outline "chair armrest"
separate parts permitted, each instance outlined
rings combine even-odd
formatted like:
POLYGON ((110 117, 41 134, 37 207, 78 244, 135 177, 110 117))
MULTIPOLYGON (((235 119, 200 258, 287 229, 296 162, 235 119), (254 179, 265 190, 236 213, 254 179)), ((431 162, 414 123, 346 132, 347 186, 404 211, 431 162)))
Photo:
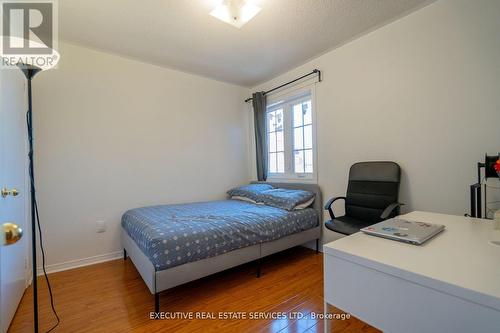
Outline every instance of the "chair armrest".
POLYGON ((328 210, 330 216, 332 220, 336 218, 335 217, 332 207, 331 207, 334 202, 340 199, 346 200, 346 197, 334 197, 330 199, 329 199, 325 205, 324 209, 327 210, 328 210))
POLYGON ((396 203, 392 203, 387 207, 385 208, 380 217, 380 218, 384 220, 388 218, 394 210, 404 205, 405 204, 401 203, 395 202, 396 203))

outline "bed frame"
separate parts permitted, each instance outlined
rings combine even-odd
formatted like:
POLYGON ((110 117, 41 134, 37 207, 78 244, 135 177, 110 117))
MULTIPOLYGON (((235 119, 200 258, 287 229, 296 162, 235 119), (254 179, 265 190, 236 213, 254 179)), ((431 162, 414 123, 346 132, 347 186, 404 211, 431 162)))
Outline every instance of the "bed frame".
POLYGON ((260 277, 261 269, 261 259, 267 256, 314 240, 316 241, 316 253, 319 249, 319 241, 321 237, 323 209, 322 208, 322 196, 319 186, 315 184, 289 183, 267 183, 277 187, 293 189, 302 189, 315 193, 316 197, 312 208, 318 212, 319 219, 319 223, 317 227, 273 241, 259 244, 239 249, 220 255, 188 263, 170 268, 160 271, 156 271, 150 260, 132 239, 122 227, 122 244, 124 251, 124 261, 129 257, 139 272, 151 293, 155 296, 155 303, 154 312, 159 313, 159 296, 161 292, 179 285, 216 273, 252 261, 256 261, 257 265, 257 277, 260 277))

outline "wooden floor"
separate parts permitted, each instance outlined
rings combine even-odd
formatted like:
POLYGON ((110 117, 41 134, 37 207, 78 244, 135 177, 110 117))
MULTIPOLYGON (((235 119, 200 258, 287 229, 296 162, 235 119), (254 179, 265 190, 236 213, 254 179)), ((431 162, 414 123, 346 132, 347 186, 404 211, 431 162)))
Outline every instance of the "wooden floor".
MULTIPOLYGON (((254 264, 247 264, 161 293, 161 311, 176 312, 186 315, 196 312, 217 316, 228 311, 245 312, 248 318, 253 312, 284 312, 287 316, 283 319, 247 319, 243 320, 229 319, 225 320, 207 319, 174 319, 152 320, 148 317, 153 310, 154 300, 131 261, 118 260, 57 273, 50 275, 57 309, 62 320, 61 324, 54 332, 241 332, 323 332, 323 321, 311 318, 311 313, 323 313, 323 280, 322 255, 308 249, 297 247, 264 259, 261 278, 256 278, 254 264), (297 319, 290 316, 290 312, 299 312, 304 318, 297 319)), ((30 287, 26 292, 8 332, 32 332, 32 292, 30 287)), ((43 333, 54 324, 50 310, 45 282, 40 278, 40 328, 43 333)), ((352 317, 347 320, 332 322, 333 332, 379 332, 352 317)), ((331 312, 342 313, 336 309, 331 308, 331 312)))

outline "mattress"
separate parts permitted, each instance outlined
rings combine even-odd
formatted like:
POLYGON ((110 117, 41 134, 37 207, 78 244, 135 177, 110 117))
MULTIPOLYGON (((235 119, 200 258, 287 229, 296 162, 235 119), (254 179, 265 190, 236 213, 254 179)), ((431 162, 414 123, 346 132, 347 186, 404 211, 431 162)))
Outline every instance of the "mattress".
POLYGON ((314 209, 310 208, 294 211, 289 211, 264 205, 260 205, 237 200, 224 200, 207 202, 171 205, 164 205, 138 208, 127 211, 122 218, 122 227, 154 265, 155 269, 159 271, 187 263, 219 255, 227 252, 261 243, 268 242, 318 226, 318 214, 314 209))

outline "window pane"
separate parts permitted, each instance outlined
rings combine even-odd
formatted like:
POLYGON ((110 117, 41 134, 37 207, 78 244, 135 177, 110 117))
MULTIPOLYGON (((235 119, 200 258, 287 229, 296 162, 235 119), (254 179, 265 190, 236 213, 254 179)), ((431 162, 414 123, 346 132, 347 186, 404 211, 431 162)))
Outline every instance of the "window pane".
POLYGON ((301 104, 295 104, 293 107, 293 127, 295 127, 302 126, 303 122, 302 117, 302 108, 301 104))
POLYGON ((295 172, 298 173, 304 173, 304 151, 300 150, 298 151, 294 151, 294 162, 295 172))
POLYGON ((277 169, 276 160, 276 153, 270 153, 269 156, 269 168, 268 172, 271 173, 276 173, 277 169))
POLYGON ((276 152, 276 133, 270 133, 268 134, 269 144, 269 152, 276 152))
POLYGON ((294 129, 294 150, 303 149, 303 127, 299 127, 294 129))
POLYGON ((312 109, 311 102, 310 100, 302 104, 304 119, 304 125, 311 124, 312 124, 312 109))
POLYGON ((276 130, 276 125, 275 121, 276 117, 276 113, 274 112, 268 112, 267 116, 268 120, 268 126, 267 130, 268 132, 272 132, 276 130))
POLYGON ((307 125, 309 126, 304 126, 304 147, 305 149, 309 149, 312 148, 312 125, 307 125))
POLYGON ((277 172, 280 173, 284 173, 284 168, 285 170, 284 164, 285 166, 284 159, 284 153, 282 152, 277 154, 277 172))
POLYGON ((284 121, 283 116, 283 109, 279 109, 277 110, 276 111, 276 131, 284 130, 283 129, 283 125, 284 121))
POLYGON ((276 133, 277 139, 276 137, 277 146, 276 151, 280 152, 284 151, 284 132, 282 131, 280 131, 276 133))
POLYGON ((305 153, 304 157, 305 159, 305 172, 308 173, 313 173, 313 154, 312 149, 310 150, 306 150, 305 153))

